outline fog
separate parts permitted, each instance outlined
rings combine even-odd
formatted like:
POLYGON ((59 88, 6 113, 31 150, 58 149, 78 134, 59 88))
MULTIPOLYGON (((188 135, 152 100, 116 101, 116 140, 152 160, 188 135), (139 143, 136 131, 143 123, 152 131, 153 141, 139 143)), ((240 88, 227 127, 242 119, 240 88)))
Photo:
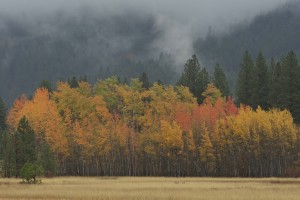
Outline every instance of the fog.
POLYGON ((235 0, 228 0, 224 1, 218 0, 181 0, 177 1, 171 0, 92 0, 50 0, 0 0, 0 13, 19 14, 44 14, 59 10, 65 10, 71 12, 75 12, 80 8, 85 6, 99 10, 99 14, 115 14, 128 11, 152 14, 157 16, 162 15, 184 24, 193 26, 196 29, 200 29, 206 26, 212 26, 217 29, 221 29, 228 25, 254 16, 258 14, 275 8, 279 5, 289 1, 287 0, 235 0))
POLYGON ((176 55, 177 59, 180 63, 193 53, 192 44, 195 38, 204 37, 211 26, 213 32, 217 34, 221 32, 228 31, 231 26, 237 23, 248 20, 249 21, 256 15, 271 10, 288 1, 288 0, 231 0, 224 1, 218 0, 184 0, 179 1, 169 0, 87 0, 53 0, 49 1, 43 0, 0 0, 0 11, 2 15, 17 16, 32 18, 39 18, 42 16, 47 16, 59 11, 72 14, 81 13, 83 9, 87 12, 92 11, 100 16, 121 15, 125 13, 136 13, 139 15, 150 15, 154 17, 155 21, 155 28, 163 33, 151 43, 150 48, 176 55))

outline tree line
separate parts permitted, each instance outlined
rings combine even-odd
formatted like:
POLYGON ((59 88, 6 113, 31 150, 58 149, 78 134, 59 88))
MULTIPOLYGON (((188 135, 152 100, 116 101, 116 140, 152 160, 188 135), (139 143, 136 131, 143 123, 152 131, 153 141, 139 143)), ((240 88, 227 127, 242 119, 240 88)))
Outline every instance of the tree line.
POLYGON ((260 51, 254 63, 250 54, 246 51, 243 58, 236 85, 236 100, 238 104, 240 103, 251 106, 254 110, 259 106, 264 109, 268 109, 272 108, 287 109, 292 113, 295 123, 300 124, 300 68, 297 57, 293 51, 288 52, 287 55, 282 56, 278 62, 271 58, 269 65, 261 52, 260 51))
MULTIPOLYGON (((19 176, 23 166, 29 163, 37 163, 43 168, 46 175, 113 176, 240 176, 247 177, 285 176, 293 169, 298 160, 300 131, 286 105, 275 109, 269 101, 270 92, 266 95, 260 87, 265 87, 265 84, 260 84, 263 79, 269 82, 267 91, 271 91, 273 68, 265 64, 262 54, 258 56, 255 64, 248 65, 251 57, 246 51, 241 67, 236 98, 238 107, 230 96, 226 77, 220 65, 216 65, 214 74, 211 78, 205 69, 201 67, 195 55, 186 62, 183 74, 175 86, 168 86, 158 82, 151 85, 145 73, 138 79, 132 79, 129 83, 120 81, 116 76, 101 80, 92 85, 83 78, 78 82, 75 78, 57 83, 56 89, 50 89, 47 82, 37 89, 31 99, 24 95, 16 100, 6 117, 1 115, 0 163, 2 175, 8 177, 19 176), (248 96, 243 101, 240 87, 246 85, 242 81, 254 81, 251 89, 245 88, 248 96), (260 63, 268 69, 262 73, 260 63), (269 97, 264 105, 261 97, 269 97), (249 73, 243 72, 249 70, 245 66, 252 66, 249 73), (263 75, 271 76, 268 80, 263 75), (251 75, 244 79, 243 75, 251 75)), ((290 66, 288 69, 297 69, 291 66, 296 63, 289 60, 291 52, 273 67, 288 70, 283 67, 290 66)), ((296 73, 291 71, 287 77, 293 77, 296 73)), ((296 84, 294 78, 291 84, 296 84)), ((284 79, 283 75, 278 76, 284 79)))

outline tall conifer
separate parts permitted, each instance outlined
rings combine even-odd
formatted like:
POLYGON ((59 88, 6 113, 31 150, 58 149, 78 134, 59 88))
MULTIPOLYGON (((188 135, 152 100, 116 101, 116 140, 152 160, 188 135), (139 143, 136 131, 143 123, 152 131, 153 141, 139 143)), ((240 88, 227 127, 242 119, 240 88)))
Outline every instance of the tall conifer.
POLYGON ((252 76, 254 68, 253 60, 252 60, 251 56, 248 51, 246 51, 243 58, 243 61, 240 67, 240 71, 237 79, 236 88, 236 102, 239 104, 253 105, 252 104, 251 100, 252 96, 252 76))
POLYGON ((229 91, 229 87, 226 76, 224 72, 220 66, 219 63, 217 63, 214 70, 214 77, 213 81, 215 86, 221 91, 223 97, 228 97, 230 92, 229 91))

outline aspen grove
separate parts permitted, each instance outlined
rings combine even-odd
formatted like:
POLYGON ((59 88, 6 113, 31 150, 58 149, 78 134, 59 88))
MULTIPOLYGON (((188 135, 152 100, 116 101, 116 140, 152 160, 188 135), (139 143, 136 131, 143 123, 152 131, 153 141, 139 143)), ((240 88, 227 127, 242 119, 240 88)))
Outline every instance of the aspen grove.
POLYGON ((246 176, 254 177, 277 176, 284 176, 298 159, 299 145, 299 128, 294 124, 291 114, 286 110, 270 109, 266 111, 259 107, 255 110, 243 105, 236 107, 231 97, 222 97, 220 91, 212 84, 208 85, 206 91, 202 93, 204 100, 200 105, 186 86, 167 86, 155 82, 151 88, 144 88, 142 82, 137 79, 132 79, 130 84, 123 84, 115 77, 111 77, 104 80, 97 81, 93 86, 84 81, 78 82, 78 87, 71 87, 67 82, 58 82, 56 90, 49 92, 45 87, 38 88, 32 98, 28 99, 23 95, 15 101, 7 116, 8 130, 6 134, 6 155, 11 155, 12 159, 5 159, 4 168, 6 177, 17 174, 17 169, 14 157, 20 152, 8 149, 14 148, 15 136, 18 131, 22 120, 33 129, 35 143, 34 147, 35 159, 42 162, 46 175, 113 176, 246 176))

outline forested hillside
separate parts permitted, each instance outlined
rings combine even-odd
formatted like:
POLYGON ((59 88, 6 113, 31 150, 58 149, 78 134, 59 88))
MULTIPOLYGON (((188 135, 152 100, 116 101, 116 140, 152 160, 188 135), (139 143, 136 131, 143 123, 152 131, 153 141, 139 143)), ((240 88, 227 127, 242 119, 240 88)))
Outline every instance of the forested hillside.
POLYGON ((255 17, 253 21, 241 23, 233 26, 231 31, 229 31, 225 34, 215 34, 212 28, 204 39, 198 39, 195 43, 194 47, 197 54, 203 65, 210 69, 218 62, 223 66, 226 74, 232 78, 229 79, 231 88, 234 88, 235 81, 239 70, 240 64, 242 61, 243 53, 247 50, 252 55, 256 57, 261 50, 269 63, 272 56, 277 60, 279 60, 281 56, 291 50, 293 50, 296 55, 300 56, 300 45, 299 47, 300 39, 300 1, 293 1, 295 2, 288 3, 284 6, 265 14, 255 17))
POLYGON ((142 72, 146 72, 151 82, 160 80, 166 83, 173 83, 177 80, 178 76, 175 70, 174 58, 167 54, 164 54, 152 44, 163 33, 155 25, 154 18, 145 14, 137 14, 124 13, 116 15, 101 15, 101 13, 91 12, 83 9, 78 13, 70 13, 60 12, 37 18, 38 17, 23 16, 19 17, 13 16, 1 16, 0 21, 0 78, 1 82, 0 87, 0 94, 6 101, 10 105, 16 97, 24 93, 31 94, 40 83, 41 81, 46 79, 50 81, 54 84, 60 80, 65 80, 73 76, 81 76, 86 75, 89 81, 93 82, 100 78, 104 78, 113 75, 119 75, 122 79, 127 78, 138 77, 142 72))

